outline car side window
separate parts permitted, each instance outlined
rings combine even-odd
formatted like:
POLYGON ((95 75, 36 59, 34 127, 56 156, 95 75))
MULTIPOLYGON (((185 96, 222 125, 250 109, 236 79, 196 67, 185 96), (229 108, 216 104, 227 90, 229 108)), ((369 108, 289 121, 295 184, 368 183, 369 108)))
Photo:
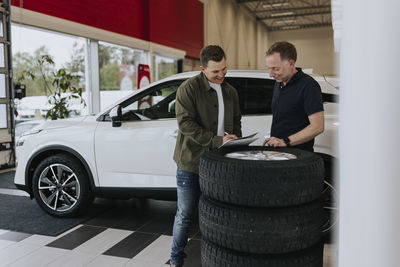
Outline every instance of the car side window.
POLYGON ((153 89, 148 90, 148 93, 143 96, 142 94, 139 99, 137 98, 133 101, 126 101, 121 104, 123 121, 140 120, 151 120, 171 118, 175 118, 175 103, 176 93, 178 88, 182 81, 181 81, 166 85, 158 86, 153 89))
POLYGON ((273 92, 275 81, 271 79, 251 78, 246 78, 226 77, 227 82, 237 89, 239 97, 239 102, 242 115, 267 115, 272 114, 271 107, 273 92))

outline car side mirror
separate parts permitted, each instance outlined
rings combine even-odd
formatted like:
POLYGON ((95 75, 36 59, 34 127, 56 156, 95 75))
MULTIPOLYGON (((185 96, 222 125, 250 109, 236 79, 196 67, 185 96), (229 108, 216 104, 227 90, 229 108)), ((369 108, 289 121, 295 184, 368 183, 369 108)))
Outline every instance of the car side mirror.
POLYGON ((120 105, 118 105, 111 109, 111 111, 109 113, 110 118, 112 122, 112 127, 119 127, 121 126, 122 114, 122 110, 120 105))

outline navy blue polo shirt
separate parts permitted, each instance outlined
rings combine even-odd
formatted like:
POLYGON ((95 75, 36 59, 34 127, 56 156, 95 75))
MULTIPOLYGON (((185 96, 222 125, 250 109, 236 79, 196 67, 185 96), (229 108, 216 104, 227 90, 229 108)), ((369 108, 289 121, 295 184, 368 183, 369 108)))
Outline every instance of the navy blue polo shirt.
MULTIPOLYGON (((272 104, 272 108, 273 118, 271 128, 271 136, 282 138, 287 137, 303 129, 310 124, 308 116, 324 110, 323 107, 321 89, 318 83, 310 76, 304 73, 301 68, 296 68, 298 72, 295 74, 285 86, 280 82, 275 82, 272 104)), ((314 139, 307 142, 293 147, 305 150, 313 151, 314 139)))

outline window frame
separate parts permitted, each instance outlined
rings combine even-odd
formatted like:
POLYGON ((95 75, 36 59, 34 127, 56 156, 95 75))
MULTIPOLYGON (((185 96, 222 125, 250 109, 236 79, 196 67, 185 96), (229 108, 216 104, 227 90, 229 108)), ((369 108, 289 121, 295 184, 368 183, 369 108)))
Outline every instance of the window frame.
MULTIPOLYGON (((120 102, 113 106, 114 107, 118 105, 123 106, 127 106, 145 97, 147 97, 152 93, 158 90, 160 90, 166 87, 170 87, 176 85, 180 86, 186 79, 174 79, 176 80, 167 81, 165 82, 146 89, 120 102)), ((110 112, 112 108, 110 108, 97 118, 97 121, 107 121, 111 122, 111 120, 109 116, 109 112, 110 112)), ((175 119, 176 119, 176 117, 172 118, 166 118, 152 119, 148 121, 166 120, 175 119)), ((145 121, 143 120, 136 120, 139 121, 145 121)))

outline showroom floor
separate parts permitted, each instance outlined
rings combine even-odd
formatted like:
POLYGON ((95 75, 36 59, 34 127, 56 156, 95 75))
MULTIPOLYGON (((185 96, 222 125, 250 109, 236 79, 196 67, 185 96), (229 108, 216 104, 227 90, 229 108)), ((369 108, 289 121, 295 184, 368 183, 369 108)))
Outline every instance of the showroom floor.
MULTIPOLYGON (((168 266, 172 238, 171 233, 176 205, 176 201, 136 200, 117 201, 113 200, 96 200, 96 205, 105 205, 103 212, 88 220, 56 236, 52 236, 40 234, 30 234, 0 229, 0 266, 97 266, 118 266, 157 267, 168 266)), ((186 249, 187 257, 185 266, 192 267, 200 266, 200 243, 201 235, 196 224, 190 231, 190 240, 186 249)), ((324 252, 324 267, 330 267, 335 266, 337 250, 335 245, 326 244, 324 252)), ((27 197, 22 191, 0 188, 0 194, 17 195, 27 197)), ((0 181, 2 178, 3 170, 0 174, 0 181)))

